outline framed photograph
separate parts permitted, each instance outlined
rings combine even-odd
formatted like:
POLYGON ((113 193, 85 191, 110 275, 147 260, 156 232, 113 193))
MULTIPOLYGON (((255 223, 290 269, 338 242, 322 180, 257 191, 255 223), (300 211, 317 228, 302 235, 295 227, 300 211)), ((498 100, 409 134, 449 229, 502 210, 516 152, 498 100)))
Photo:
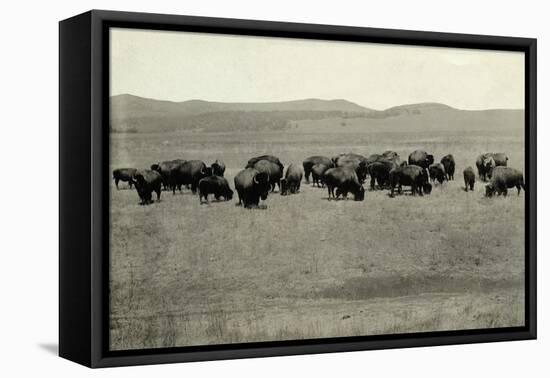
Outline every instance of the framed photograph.
POLYGON ((536 338, 536 39, 101 11, 95 10, 60 22, 60 356, 91 367, 146 364, 529 339, 536 338))

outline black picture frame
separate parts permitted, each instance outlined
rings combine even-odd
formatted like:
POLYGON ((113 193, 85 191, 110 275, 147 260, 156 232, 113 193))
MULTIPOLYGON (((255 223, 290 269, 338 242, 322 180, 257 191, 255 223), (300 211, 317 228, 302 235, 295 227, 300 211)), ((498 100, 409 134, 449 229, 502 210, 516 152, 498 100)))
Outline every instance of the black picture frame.
POLYGON ((537 334, 536 295, 536 39, 320 25, 213 18, 93 10, 60 22, 59 27, 59 205, 59 356, 90 367, 102 367, 289 355, 488 342, 535 339, 537 334), (525 52, 525 139, 527 188, 526 192, 525 327, 416 333, 400 335, 362 336, 324 339, 150 349, 112 352, 108 350, 108 233, 109 229, 108 190, 109 95, 108 29, 117 27, 311 39, 516 51, 525 52))

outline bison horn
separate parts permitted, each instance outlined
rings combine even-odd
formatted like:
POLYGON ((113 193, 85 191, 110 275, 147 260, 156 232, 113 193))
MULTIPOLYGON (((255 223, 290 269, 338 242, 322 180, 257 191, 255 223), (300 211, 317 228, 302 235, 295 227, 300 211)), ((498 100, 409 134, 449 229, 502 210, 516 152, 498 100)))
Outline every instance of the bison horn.
POLYGON ((253 178, 253 182, 256 184, 260 184, 259 183, 257 179, 256 174, 253 178))

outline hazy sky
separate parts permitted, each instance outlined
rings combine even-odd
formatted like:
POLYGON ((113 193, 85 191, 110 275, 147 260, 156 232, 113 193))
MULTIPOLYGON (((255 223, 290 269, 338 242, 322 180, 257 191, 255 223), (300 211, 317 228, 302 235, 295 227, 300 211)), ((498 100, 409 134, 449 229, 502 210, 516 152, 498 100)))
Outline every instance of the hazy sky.
POLYGON ((197 99, 226 102, 260 102, 293 100, 306 98, 345 99, 370 108, 382 109, 398 105, 420 102, 439 102, 463 109, 524 108, 524 53, 357 43, 174 32, 124 29, 111 29, 111 95, 127 93, 144 97, 175 101, 197 99))

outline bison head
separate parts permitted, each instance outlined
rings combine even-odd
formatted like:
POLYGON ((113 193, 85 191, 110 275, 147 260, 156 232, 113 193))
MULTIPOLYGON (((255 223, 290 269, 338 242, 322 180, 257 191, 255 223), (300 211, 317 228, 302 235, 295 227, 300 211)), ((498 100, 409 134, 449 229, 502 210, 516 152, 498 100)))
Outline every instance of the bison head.
POLYGON ((426 158, 426 160, 429 166, 430 165, 434 163, 434 156, 432 154, 428 154, 426 158))
POLYGON ((233 190, 232 190, 229 188, 227 188, 226 193, 225 191, 224 196, 227 201, 232 200, 233 196, 233 190))
POLYGON ((360 186, 354 195, 354 200, 357 201, 363 201, 365 196, 365 191, 363 187, 361 186, 360 186))
POLYGON ((429 183, 425 183, 423 186, 423 192, 426 194, 430 194, 432 190, 432 185, 429 183))
POLYGON ((287 195, 288 193, 289 188, 288 187, 288 181, 286 178, 282 178, 280 181, 280 194, 283 195, 287 195))
POLYGON ((155 163, 157 164, 152 164, 150 168, 151 170, 159 172, 161 171, 161 168, 159 163, 155 163))
POLYGON ((495 187, 490 183, 485 186, 486 196, 487 197, 492 197, 494 195, 495 191, 495 187))
POLYGON ((266 200, 267 198, 270 187, 269 180, 269 176, 267 173, 263 172, 259 172, 254 176, 253 181, 254 186, 255 186, 259 193, 262 200, 266 200))

